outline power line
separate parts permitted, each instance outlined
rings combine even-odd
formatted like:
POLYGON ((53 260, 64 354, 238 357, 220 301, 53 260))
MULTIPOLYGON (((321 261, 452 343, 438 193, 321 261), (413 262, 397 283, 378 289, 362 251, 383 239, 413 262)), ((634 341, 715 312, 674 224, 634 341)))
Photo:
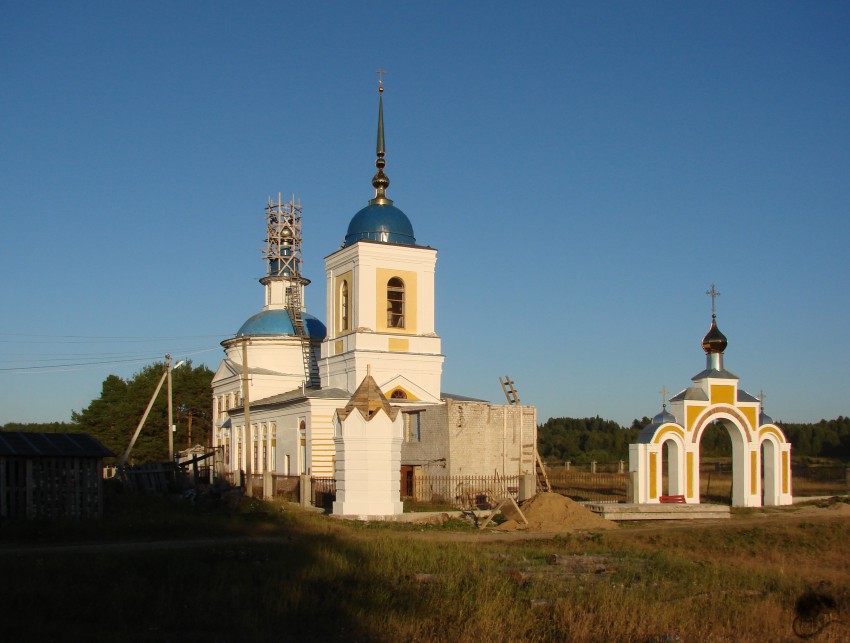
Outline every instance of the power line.
POLYGON ((73 335, 44 335, 21 333, 0 333, 0 343, 27 344, 36 343, 40 344, 51 343, 66 344, 109 343, 134 343, 218 339, 232 336, 232 333, 224 333, 215 335, 167 336, 95 336, 73 335))
MULTIPOLYGON (((12 373, 55 372, 71 371, 73 367, 86 367, 106 365, 111 364, 134 363, 150 362, 161 358, 160 355, 134 358, 115 360, 89 361, 76 363, 31 365, 14 367, 4 367, 0 368, 0 372, 12 373)), ((175 354, 188 356, 193 355, 220 350, 218 347, 187 352, 183 351, 175 352, 175 354)), ((76 368, 72 370, 84 370, 81 368, 76 368)))

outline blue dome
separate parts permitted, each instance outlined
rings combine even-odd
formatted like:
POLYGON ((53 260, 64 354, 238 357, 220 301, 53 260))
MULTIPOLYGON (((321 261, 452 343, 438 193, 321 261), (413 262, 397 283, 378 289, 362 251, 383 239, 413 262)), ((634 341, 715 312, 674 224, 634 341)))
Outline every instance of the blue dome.
POLYGON ((400 209, 388 204, 370 204, 355 214, 350 223, 345 238, 344 246, 350 246, 362 239, 366 239, 380 242, 412 245, 416 243, 412 225, 409 219, 400 209))
MULTIPOLYGON (((296 335, 294 328, 287 310, 283 309, 274 309, 272 310, 265 310, 250 317, 240 328, 236 334, 237 337, 242 336, 296 335)), ((303 312, 302 317, 308 337, 316 339, 324 339, 327 334, 325 325, 309 313, 303 312)))

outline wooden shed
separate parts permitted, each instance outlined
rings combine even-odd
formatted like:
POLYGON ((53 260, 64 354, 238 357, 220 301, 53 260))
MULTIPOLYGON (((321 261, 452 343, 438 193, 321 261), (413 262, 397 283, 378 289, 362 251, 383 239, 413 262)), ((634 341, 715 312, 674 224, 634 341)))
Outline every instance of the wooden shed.
POLYGON ((102 458, 114 455, 97 440, 86 434, 10 432, 0 432, 0 520, 23 519, 67 519, 76 520, 101 517, 103 507, 102 458))

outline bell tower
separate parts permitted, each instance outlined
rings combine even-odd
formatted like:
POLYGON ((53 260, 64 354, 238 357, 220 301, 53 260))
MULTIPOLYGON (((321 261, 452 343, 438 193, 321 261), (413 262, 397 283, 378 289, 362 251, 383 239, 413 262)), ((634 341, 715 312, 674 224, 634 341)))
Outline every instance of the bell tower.
POLYGON ((386 165, 382 97, 383 89, 382 79, 379 83, 379 97, 376 172, 373 178, 374 196, 351 220, 341 248, 325 259, 327 282, 327 339, 321 344, 321 387, 334 387, 353 392, 369 371, 388 398, 416 400, 432 402, 439 400, 443 359, 440 339, 434 328, 434 278, 437 252, 432 247, 417 245, 411 221, 386 195, 390 180, 384 172, 386 165))

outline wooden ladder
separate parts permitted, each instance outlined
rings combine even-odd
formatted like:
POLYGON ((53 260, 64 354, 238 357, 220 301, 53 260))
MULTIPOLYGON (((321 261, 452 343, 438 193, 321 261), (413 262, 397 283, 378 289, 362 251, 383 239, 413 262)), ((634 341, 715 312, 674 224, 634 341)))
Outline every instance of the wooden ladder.
POLYGON ((545 467, 536 448, 534 452, 536 465, 536 471, 537 491, 539 492, 543 491, 547 492, 551 492, 551 485, 545 470, 545 467))
POLYGON ((305 385, 308 387, 317 387, 320 385, 318 369, 312 357, 312 347, 309 335, 307 333, 302 314, 302 305, 299 285, 296 283, 288 286, 287 309, 292 324, 296 334, 301 340, 302 353, 305 377, 305 385))
POLYGON ((520 401, 518 394, 514 386, 514 384, 506 374, 504 381, 500 375, 499 380, 501 384, 509 405, 519 405, 520 401))

